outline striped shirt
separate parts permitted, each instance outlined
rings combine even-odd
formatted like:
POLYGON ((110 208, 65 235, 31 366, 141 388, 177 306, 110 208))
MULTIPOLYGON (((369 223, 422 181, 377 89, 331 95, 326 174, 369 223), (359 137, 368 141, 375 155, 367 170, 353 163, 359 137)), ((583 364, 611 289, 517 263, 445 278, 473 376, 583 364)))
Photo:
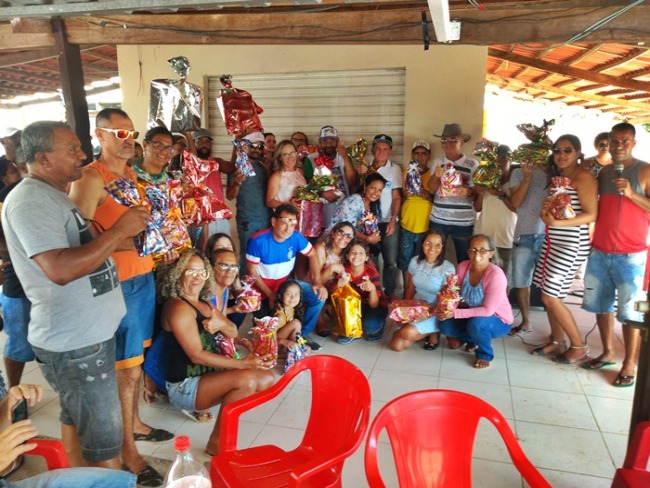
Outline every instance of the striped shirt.
MULTIPOLYGON (((442 197, 436 191, 430 215, 430 219, 432 222, 444 225, 463 226, 472 227, 475 219, 475 213, 471 198, 454 196, 448 197, 442 197)), ((478 166, 478 161, 464 156, 457 161, 451 161, 445 157, 435 161, 431 168, 431 175, 435 174, 435 169, 439 166, 445 166, 448 162, 452 163, 456 171, 460 172, 464 182, 468 182, 466 186, 473 186, 472 179, 474 172, 478 166)))

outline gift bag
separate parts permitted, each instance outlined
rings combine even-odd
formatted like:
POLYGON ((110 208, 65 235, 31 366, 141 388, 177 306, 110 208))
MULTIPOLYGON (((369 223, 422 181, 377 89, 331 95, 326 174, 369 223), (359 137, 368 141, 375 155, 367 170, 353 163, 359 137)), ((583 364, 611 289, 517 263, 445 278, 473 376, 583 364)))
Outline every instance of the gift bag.
POLYGON ((537 165, 545 169, 547 165, 550 152, 553 143, 547 133, 554 124, 555 120, 546 121, 545 119, 542 126, 536 126, 530 123, 520 124, 516 126, 526 137, 531 143, 521 144, 518 148, 514 150, 511 156, 512 160, 537 165))
POLYGON ((285 362, 284 367, 283 373, 286 373, 294 364, 303 359, 308 355, 309 350, 306 344, 306 340, 301 336, 300 332, 296 332, 296 341, 298 345, 297 347, 288 350, 285 362))
POLYGON ((438 189, 438 193, 440 197, 449 197, 460 196, 460 190, 469 185, 469 183, 464 174, 456 170, 451 162, 447 162, 444 167, 444 171, 440 179, 440 183, 438 189))
POLYGON ((253 353, 258 356, 265 356, 270 355, 274 358, 267 366, 269 369, 277 365, 278 350, 277 337, 277 332, 278 318, 266 316, 260 319, 254 319, 254 326, 251 328, 253 353))
POLYGON ((239 359, 240 356, 235 347, 234 339, 227 337, 220 332, 217 332, 215 336, 215 341, 219 352, 222 356, 230 358, 234 358, 239 359))
POLYGON ((217 99, 217 103, 228 132, 231 135, 235 136, 242 135, 254 132, 264 132, 259 116, 264 111, 254 102, 250 93, 246 91, 232 87, 232 79, 231 75, 223 75, 219 78, 223 86, 217 99))
POLYGON ((549 211, 556 220, 563 220, 572 218, 576 216, 576 214, 571 204, 571 197, 567 192, 567 188, 571 185, 571 181, 569 178, 556 176, 556 177, 551 178, 550 196, 548 197, 549 211))
POLYGON ((476 144, 473 154, 478 157, 480 162, 472 177, 473 184, 491 189, 499 189, 501 185, 501 179, 502 173, 498 163, 498 143, 484 139, 476 144))
POLYGON ((425 300, 419 299, 413 299, 411 300, 395 300, 390 303, 390 309, 389 318, 400 323, 413 323, 420 322, 429 318, 430 316, 430 306, 425 300))
POLYGON ((459 291, 460 291, 460 287, 458 285, 458 276, 449 272, 446 276, 446 282, 442 287, 437 296, 437 300, 433 310, 433 315, 444 314, 446 315, 455 311, 459 304, 461 299, 459 291))
POLYGON ((320 237, 323 227, 323 215, 324 205, 321 201, 314 202, 316 201, 301 200, 298 204, 298 208, 299 212, 297 217, 298 221, 296 228, 303 236, 310 238, 320 237))
POLYGON ((242 290, 236 298, 235 303, 245 312, 251 312, 259 310, 262 300, 262 294, 258 289, 254 287, 255 277, 250 275, 246 275, 241 278, 242 284, 242 290))
POLYGON ((408 195, 421 195, 422 187, 422 182, 419 165, 417 161, 410 161, 406 174, 405 179, 405 187, 408 195))
POLYGON ((335 320, 335 326, 333 329, 336 334, 346 337, 361 337, 363 333, 362 322, 361 296, 349 283, 342 287, 338 288, 332 293, 330 298, 334 310, 335 320))
POLYGON ((155 79, 150 82, 150 101, 148 127, 165 126, 172 132, 179 132, 197 130, 201 128, 201 118, 203 98, 202 88, 197 85, 187 82, 186 78, 190 68, 187 58, 180 56, 167 60, 174 71, 179 75, 181 79, 155 79))

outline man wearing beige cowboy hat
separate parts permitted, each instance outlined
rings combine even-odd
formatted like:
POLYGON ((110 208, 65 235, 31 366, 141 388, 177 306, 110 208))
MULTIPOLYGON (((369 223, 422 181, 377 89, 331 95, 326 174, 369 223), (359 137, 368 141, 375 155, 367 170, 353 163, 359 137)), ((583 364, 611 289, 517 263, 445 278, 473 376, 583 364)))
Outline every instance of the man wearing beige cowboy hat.
POLYGON ((435 228, 441 233, 445 242, 448 236, 452 237, 456 253, 456 258, 458 263, 468 259, 467 248, 469 238, 472 234, 475 217, 473 202, 472 176, 478 165, 477 161, 464 155, 462 151, 463 144, 469 140, 471 136, 463 132, 461 127, 458 123, 445 124, 442 134, 433 136, 441 139, 441 143, 445 156, 435 160, 431 168, 431 176, 428 182, 429 191, 434 194, 434 200, 430 216, 430 229, 435 228), (453 195, 440 195, 438 191, 443 174, 447 171, 452 171, 452 167, 462 182, 462 186, 454 189, 453 195))

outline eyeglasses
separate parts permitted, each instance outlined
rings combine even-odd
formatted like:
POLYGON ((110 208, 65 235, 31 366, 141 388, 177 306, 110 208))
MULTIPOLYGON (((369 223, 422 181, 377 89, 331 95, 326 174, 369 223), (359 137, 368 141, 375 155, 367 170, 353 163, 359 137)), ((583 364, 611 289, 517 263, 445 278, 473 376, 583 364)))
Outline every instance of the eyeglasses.
POLYGON ((477 253, 481 255, 485 255, 487 253, 492 252, 494 251, 490 249, 476 248, 471 248, 467 250, 468 253, 475 254, 477 253))
POLYGON ((568 154, 574 151, 574 149, 569 147, 564 147, 560 148, 553 148, 552 150, 554 154, 558 154, 563 153, 568 154))
POLYGON ((461 142, 462 139, 451 137, 453 138, 441 138, 441 143, 443 144, 450 143, 454 144, 453 143, 461 142))
POLYGON ((216 267, 221 271, 226 272, 230 271, 234 272, 238 272, 239 270, 239 265, 235 264, 220 263, 216 263, 216 267))
POLYGON ((350 239, 354 238, 354 234, 345 232, 339 229, 339 230, 336 231, 339 236, 343 238, 350 239))
POLYGON ((169 154, 174 154, 175 150, 173 146, 166 146, 162 143, 158 141, 146 141, 147 143, 152 145, 156 150, 161 152, 165 152, 169 154))
POLYGON ((434 243, 430 241, 424 241, 423 244, 423 246, 429 247, 442 248, 443 246, 443 244, 439 243, 434 243))
POLYGON ((297 151, 293 151, 291 152, 285 153, 281 153, 281 158, 284 159, 288 158, 295 157, 298 155, 297 151))
POLYGON ((261 150, 264 148, 264 144, 263 143, 259 143, 257 144, 250 144, 249 147, 250 149, 254 149, 261 150))
POLYGON ((124 140, 130 138, 137 139, 139 136, 139 131, 124 129, 97 128, 100 130, 113 133, 117 139, 124 140))
POLYGON ((297 225, 298 220, 287 217, 278 217, 277 220, 281 221, 291 226, 293 226, 297 225))
POLYGON ((606 142, 602 142, 604 143, 599 143, 597 147, 600 149, 606 148, 608 147, 608 143, 606 142))
POLYGON ((185 276, 192 278, 196 278, 197 277, 205 281, 209 278, 209 273, 207 269, 188 269, 184 271, 185 276))

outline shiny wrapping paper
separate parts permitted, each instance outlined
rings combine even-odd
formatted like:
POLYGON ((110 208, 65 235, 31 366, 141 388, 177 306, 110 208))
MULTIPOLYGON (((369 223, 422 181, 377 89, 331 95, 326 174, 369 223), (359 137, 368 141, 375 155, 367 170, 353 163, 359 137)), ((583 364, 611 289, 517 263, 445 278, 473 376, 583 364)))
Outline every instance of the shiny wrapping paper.
POLYGON ((248 177, 255 176, 255 172, 252 164, 249 159, 248 155, 245 150, 248 145, 250 145, 250 142, 244 139, 236 139, 231 142, 235 147, 237 151, 237 155, 235 163, 236 167, 244 176, 248 177))
POLYGON ((406 172, 405 181, 405 186, 408 194, 413 195, 421 195, 422 189, 422 180, 420 172, 419 165, 417 161, 410 161, 406 172))
POLYGON ((217 99, 217 103, 228 132, 231 135, 235 136, 242 135, 254 132, 265 132, 258 115, 264 112, 253 100, 252 95, 246 91, 232 87, 232 79, 231 75, 223 75, 219 78, 223 86, 217 99))
POLYGON ((235 339, 227 337, 220 332, 217 332, 215 336, 215 341, 218 349, 221 355, 225 357, 232 358, 240 358, 239 354, 236 350, 234 340, 235 339))
MULTIPOLYGON (((171 248, 181 254, 185 251, 191 249, 192 245, 190 236, 186 226, 182 219, 182 215, 177 198, 180 194, 180 181, 176 180, 171 180, 158 186, 161 190, 165 192, 168 202, 168 211, 164 217, 164 221, 160 228, 161 233, 171 248)), ((160 261, 166 253, 153 253, 154 262, 160 261)))
POLYGON ((160 229, 164 222, 168 203, 165 194, 155 186, 148 186, 143 190, 135 183, 126 179, 116 179, 106 184, 105 189, 114 200, 120 204, 129 207, 139 205, 146 205, 150 210, 150 216, 146 224, 145 230, 133 238, 135 247, 140 257, 152 254, 164 254, 172 249, 161 233, 160 229))
POLYGON ((201 118, 203 98, 202 88, 197 85, 187 82, 186 78, 189 71, 189 61, 183 55, 168 60, 168 62, 181 79, 155 79, 150 82, 150 101, 148 127, 164 126, 173 132, 179 132, 197 130, 201 128, 201 118))
POLYGON ((304 237, 321 237, 323 226, 323 216, 324 204, 319 201, 313 201, 303 200, 298 202, 298 208, 299 212, 297 217, 298 221, 296 228, 304 237))
POLYGON ((215 196, 211 190, 202 183, 209 173, 219 170, 218 162, 211 160, 203 160, 188 151, 183 151, 181 161, 183 173, 190 182, 179 199, 183 220, 188 226, 211 222, 216 220, 232 218, 232 213, 227 205, 215 196))
POLYGON ((482 186, 491 189, 499 189, 501 185, 501 179, 502 173, 498 163, 498 143, 487 139, 482 139, 475 146, 473 153, 480 161, 479 165, 472 176, 472 180, 475 185, 482 186))
POLYGON ((425 320, 431 316, 429 304, 425 300, 419 299, 412 299, 410 300, 395 300, 390 303, 391 310, 389 314, 389 318, 400 323, 413 323, 425 320))
POLYGON ((262 294, 258 289, 254 287, 255 277, 250 275, 245 275, 241 278, 242 286, 242 290, 236 299, 236 304, 240 306, 244 312, 251 312, 259 310, 262 300, 262 294))
POLYGON ((449 273, 446 276, 446 282, 442 287, 437 296, 436 304, 433 309, 433 315, 453 313, 459 305, 461 298, 459 293, 460 289, 458 282, 458 275, 449 273))
POLYGON ((379 223, 377 218, 375 214, 369 211, 364 211, 361 217, 361 226, 360 231, 365 235, 372 235, 379 231, 379 223))
POLYGON ((252 339, 251 341, 254 354, 261 357, 271 355, 273 358, 272 362, 266 363, 268 369, 277 365, 278 350, 277 337, 277 328, 279 320, 275 317, 271 317, 267 316, 259 319, 254 318, 254 325, 251 329, 252 339))
POLYGON ((317 153, 320 149, 319 145, 301 145, 296 148, 296 149, 299 154, 299 158, 302 160, 310 154, 317 153))
POLYGON ((296 341, 298 345, 297 347, 288 350, 284 366, 283 372, 286 373, 294 364, 303 359, 307 356, 309 352, 308 347, 306 344, 306 340, 301 336, 300 332, 296 332, 296 341))
POLYGON ((549 211, 556 220, 565 220, 577 216, 571 204, 571 197, 567 192, 567 187, 571 186, 571 181, 569 178, 556 176, 551 179, 550 195, 548 198, 549 211))
POLYGON ((360 295, 349 283, 338 288, 332 293, 330 298, 335 314, 335 323, 334 332, 340 336, 351 337, 361 337, 363 333, 362 322, 362 304, 360 295))
POLYGON ((366 153, 367 155, 368 145, 365 139, 359 138, 358 140, 346 148, 346 151, 354 167, 357 168, 360 166, 370 167, 365 158, 366 153))
POLYGON ((511 159, 515 161, 537 165, 543 168, 547 167, 548 159, 552 145, 552 141, 548 135, 548 132, 555 122, 554 120, 547 121, 545 119, 542 126, 536 126, 530 123, 520 124, 516 126, 526 137, 531 143, 522 144, 512 152, 511 159))
POLYGON ((460 190, 470 185, 469 182, 465 174, 455 170, 453 163, 447 162, 444 167, 444 171, 440 179, 438 190, 439 196, 444 197, 460 196, 460 190))

